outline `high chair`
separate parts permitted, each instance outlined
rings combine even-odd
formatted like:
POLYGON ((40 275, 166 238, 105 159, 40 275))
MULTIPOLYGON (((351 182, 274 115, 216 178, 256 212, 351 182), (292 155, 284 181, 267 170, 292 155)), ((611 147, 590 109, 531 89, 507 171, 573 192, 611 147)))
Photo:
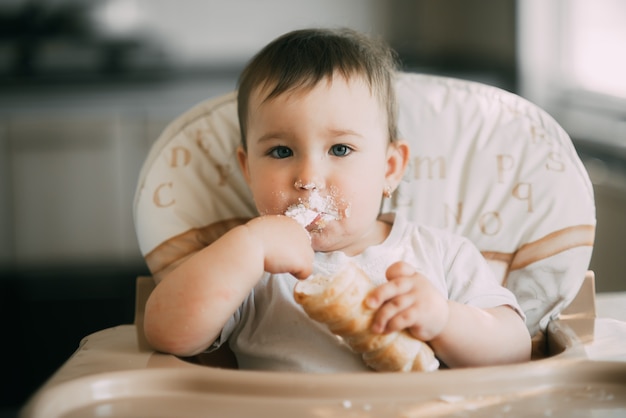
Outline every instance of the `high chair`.
POLYGON ((184 359, 152 351, 145 341, 142 325, 145 300, 163 274, 234 226, 256 215, 252 199, 236 162, 236 148, 239 143, 235 93, 202 102, 172 122, 153 145, 141 172, 135 198, 134 213, 139 245, 153 277, 138 277, 136 323, 100 331, 84 338, 75 354, 30 400, 22 412, 23 417, 247 416, 352 417, 396 416, 411 417, 455 415, 504 416, 567 416, 584 411, 583 416, 616 416, 626 409, 626 322, 595 317, 593 272, 587 271, 594 242, 595 214, 592 184, 567 134, 545 112, 516 95, 479 83, 436 76, 402 73, 397 79, 400 136, 411 144, 411 163, 401 185, 381 211, 399 211, 413 220, 467 236, 476 244, 504 286, 514 292, 527 316, 527 326, 533 338, 533 361, 523 364, 437 371, 430 373, 366 373, 314 374, 236 370, 236 361, 228 349, 184 359))

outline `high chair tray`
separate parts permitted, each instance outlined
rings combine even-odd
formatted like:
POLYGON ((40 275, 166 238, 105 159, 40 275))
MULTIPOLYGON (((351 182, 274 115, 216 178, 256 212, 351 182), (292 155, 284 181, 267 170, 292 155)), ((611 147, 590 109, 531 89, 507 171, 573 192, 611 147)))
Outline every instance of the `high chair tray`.
POLYGON ((623 417, 626 410, 626 363, 562 360, 548 363, 542 361, 513 366, 441 371, 429 373, 394 374, 390 373, 317 375, 291 373, 238 371, 197 367, 137 369, 85 376, 58 384, 45 391, 33 406, 33 416, 73 418, 100 417, 293 417, 396 417, 477 416, 623 417))

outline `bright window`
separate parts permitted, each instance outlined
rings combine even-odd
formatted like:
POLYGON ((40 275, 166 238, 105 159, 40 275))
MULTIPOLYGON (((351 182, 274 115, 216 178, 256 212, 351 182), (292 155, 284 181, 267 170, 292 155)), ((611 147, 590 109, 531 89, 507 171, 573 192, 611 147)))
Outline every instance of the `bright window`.
POLYGON ((564 59, 565 66, 563 69, 568 72, 572 82, 587 90, 626 98, 626 1, 620 0, 569 0, 563 3, 565 18, 563 35, 564 59))
POLYGON ((520 94, 547 110, 575 140, 594 142, 616 148, 622 153, 626 153, 626 0, 522 0, 518 3, 518 61, 520 94))

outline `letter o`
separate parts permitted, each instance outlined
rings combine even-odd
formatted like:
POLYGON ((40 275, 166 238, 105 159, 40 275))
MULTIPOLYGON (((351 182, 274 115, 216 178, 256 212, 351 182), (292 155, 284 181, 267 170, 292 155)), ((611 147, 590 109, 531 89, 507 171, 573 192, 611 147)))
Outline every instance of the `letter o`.
POLYGON ((481 215, 479 219, 479 227, 483 235, 492 236, 497 234, 501 230, 502 226, 502 221, 498 212, 488 212, 481 215))

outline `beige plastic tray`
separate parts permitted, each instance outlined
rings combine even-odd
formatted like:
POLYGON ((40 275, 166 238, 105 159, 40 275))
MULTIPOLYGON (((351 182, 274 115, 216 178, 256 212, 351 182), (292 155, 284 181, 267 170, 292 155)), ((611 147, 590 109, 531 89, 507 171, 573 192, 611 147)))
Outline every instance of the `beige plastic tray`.
POLYGON ((224 370, 195 367, 131 370, 92 375, 61 383, 42 393, 33 414, 38 416, 71 418, 106 417, 350 417, 362 417, 517 416, 560 417, 626 417, 626 363, 582 361, 573 360, 554 363, 537 362, 523 365, 407 374, 346 374, 318 375, 224 370))
POLYGON ((20 414, 21 418, 162 417, 436 417, 444 416, 517 417, 626 417, 626 322, 605 318, 595 318, 593 282, 589 281, 587 292, 575 301, 576 308, 563 311, 561 319, 551 322, 548 328, 548 358, 517 365, 439 371, 428 373, 307 374, 232 370, 203 366, 169 355, 154 352, 142 342, 143 334, 136 325, 122 325, 97 332, 84 338, 75 354, 29 400, 20 414))

